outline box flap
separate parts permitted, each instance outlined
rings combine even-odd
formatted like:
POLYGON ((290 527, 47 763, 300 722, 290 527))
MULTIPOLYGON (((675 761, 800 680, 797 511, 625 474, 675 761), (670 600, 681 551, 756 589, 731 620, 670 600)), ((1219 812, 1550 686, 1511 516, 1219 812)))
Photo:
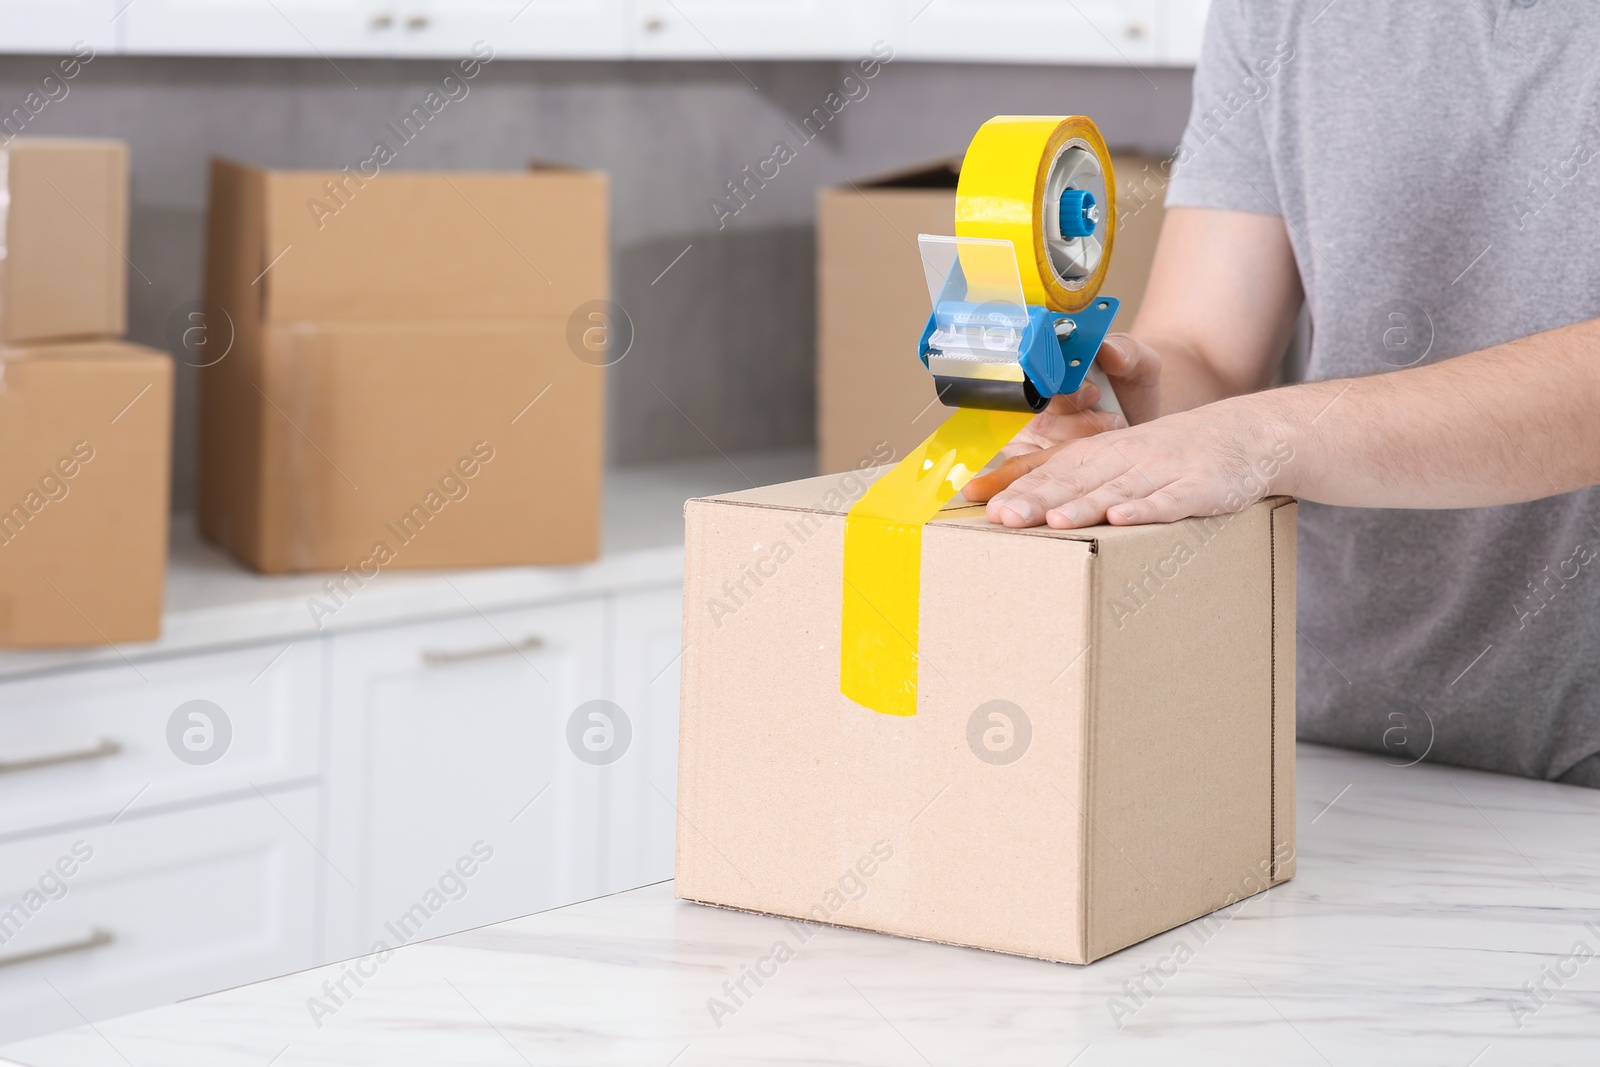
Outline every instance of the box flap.
POLYGON ((261 277, 264 317, 272 321, 526 321, 562 326, 581 304, 609 297, 606 177, 593 171, 542 170, 510 173, 381 171, 371 178, 347 171, 259 171, 264 188, 261 277))

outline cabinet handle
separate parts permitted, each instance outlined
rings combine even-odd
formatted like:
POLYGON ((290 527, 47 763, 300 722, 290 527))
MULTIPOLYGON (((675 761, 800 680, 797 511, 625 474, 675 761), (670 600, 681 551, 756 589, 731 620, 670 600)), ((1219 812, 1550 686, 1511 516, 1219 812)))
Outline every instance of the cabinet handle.
POLYGON ((385 12, 380 12, 373 15, 370 20, 370 25, 373 29, 380 30, 386 29, 393 25, 393 18, 392 14, 385 12))
POLYGON ((117 741, 102 738, 89 748, 11 761, 0 761, 0 775, 15 773, 59 765, 107 758, 117 755, 122 751, 122 747, 117 741))
POLYGON ((85 951, 110 944, 114 939, 110 932, 99 928, 93 928, 80 938, 42 947, 37 949, 0 956, 0 968, 19 965, 47 958, 85 951))
POLYGON ((421 654, 422 661, 429 666, 439 666, 515 653, 542 650, 545 646, 544 638, 537 636, 528 636, 519 641, 467 650, 424 650, 421 654))
POLYGON ((429 18, 425 15, 421 14, 417 14, 410 17, 407 21, 407 28, 414 31, 424 29, 429 25, 429 18))

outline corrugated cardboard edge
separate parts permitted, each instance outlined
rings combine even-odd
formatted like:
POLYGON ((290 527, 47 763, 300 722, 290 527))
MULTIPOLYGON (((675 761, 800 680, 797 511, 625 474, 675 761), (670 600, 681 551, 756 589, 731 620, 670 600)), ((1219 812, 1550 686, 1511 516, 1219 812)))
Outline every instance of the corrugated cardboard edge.
POLYGON ((1297 847, 1295 813, 1296 725, 1297 501, 1285 497, 1272 511, 1273 691, 1273 796, 1272 800, 1273 862, 1270 884, 1278 885, 1296 874, 1297 847))
MULTIPOLYGON (((698 691, 699 659, 689 635, 696 632, 697 620, 693 602, 686 594, 682 599, 682 632, 686 640, 680 662, 680 705, 675 826, 674 895, 681 899, 696 900, 700 890, 693 882, 693 874, 704 867, 694 857, 697 851, 696 833, 683 813, 685 806, 696 811, 699 779, 694 757, 702 748, 693 742, 699 729, 699 703, 692 698, 698 691)), ((692 577, 703 569, 703 527, 709 518, 710 503, 704 499, 689 499, 684 506, 685 545, 684 568, 686 590, 692 577)))

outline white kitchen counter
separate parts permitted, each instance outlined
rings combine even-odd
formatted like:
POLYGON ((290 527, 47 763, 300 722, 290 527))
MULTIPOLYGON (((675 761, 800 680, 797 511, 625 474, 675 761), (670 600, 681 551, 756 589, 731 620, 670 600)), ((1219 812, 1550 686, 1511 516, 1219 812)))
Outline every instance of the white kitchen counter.
POLYGON ((1600 962, 1568 955, 1600 953, 1600 792, 1433 766, 1396 767, 1379 758, 1300 746, 1299 877, 1234 907, 1209 939, 1192 923, 1083 968, 823 927, 719 1027, 708 1012, 708 998, 729 998, 722 985, 794 935, 777 919, 675 902, 665 883, 400 949, 384 961, 368 956, 336 1006, 324 988, 355 969, 339 964, 9 1046, 0 1055, 30 1067, 252 1067, 591 1064, 691 1067, 707 1064, 1173 1064, 1435 1065, 1594 1064, 1600 1057, 1600 962), (335 1010, 315 1021, 309 1006, 314 996, 335 1010), (1148 993, 1132 996, 1124 985, 1145 976, 1148 993), (1528 998, 1528 983, 1543 985, 1542 1004, 1528 998))
POLYGON ((279 641, 422 618, 458 615, 680 581, 682 572, 683 504, 688 499, 814 475, 815 453, 798 451, 722 457, 606 471, 602 555, 595 563, 561 567, 507 567, 452 571, 388 570, 362 588, 335 615, 323 617, 320 629, 307 603, 322 595, 327 573, 266 577, 245 568, 220 548, 198 538, 191 516, 177 516, 173 524, 162 636, 155 642, 57 651, 0 651, 0 678, 231 645, 279 641))

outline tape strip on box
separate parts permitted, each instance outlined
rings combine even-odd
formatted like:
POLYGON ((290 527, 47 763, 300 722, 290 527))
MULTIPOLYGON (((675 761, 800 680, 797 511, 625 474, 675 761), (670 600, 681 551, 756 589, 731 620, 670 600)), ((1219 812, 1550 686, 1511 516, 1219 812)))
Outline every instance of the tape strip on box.
POLYGON ((847 514, 844 541, 840 681, 841 694, 878 713, 906 716, 916 715, 917 701, 921 544, 923 526, 1032 418, 1028 413, 960 409, 908 456, 875 483, 847 514))

